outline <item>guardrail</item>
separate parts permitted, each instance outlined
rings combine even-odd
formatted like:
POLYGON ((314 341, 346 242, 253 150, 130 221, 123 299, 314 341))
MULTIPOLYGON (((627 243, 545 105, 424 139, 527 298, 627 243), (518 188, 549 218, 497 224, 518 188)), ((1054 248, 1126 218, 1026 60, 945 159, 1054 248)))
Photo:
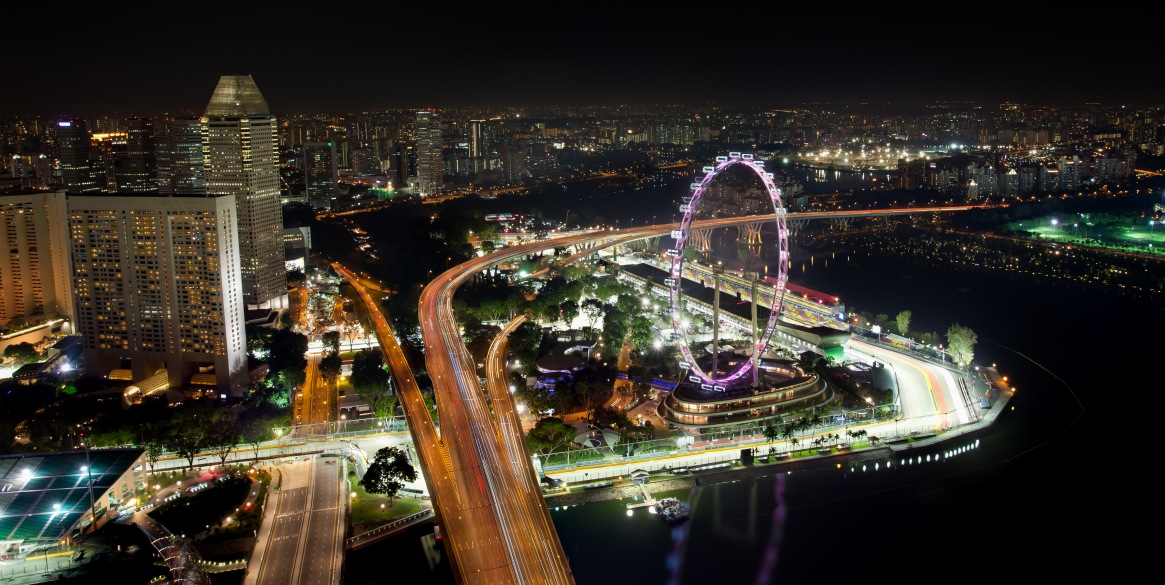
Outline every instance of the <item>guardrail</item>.
POLYGON ((344 543, 345 549, 350 550, 362 547, 382 539, 419 522, 426 520, 435 516, 433 509, 428 509, 409 515, 373 529, 346 539, 344 543))

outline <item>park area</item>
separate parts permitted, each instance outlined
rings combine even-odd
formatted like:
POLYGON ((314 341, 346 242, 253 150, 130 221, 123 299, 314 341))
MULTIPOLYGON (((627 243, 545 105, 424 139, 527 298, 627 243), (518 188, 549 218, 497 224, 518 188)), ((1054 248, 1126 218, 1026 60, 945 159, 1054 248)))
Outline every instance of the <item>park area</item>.
POLYGON ((349 522, 349 536, 361 534, 402 517, 408 516, 432 507, 431 501, 420 494, 402 490, 393 499, 384 494, 376 494, 367 492, 352 472, 349 477, 349 483, 351 488, 349 522))
POLYGON ((1065 217, 1046 217, 1010 223, 1004 226, 1003 231, 1019 235, 1027 234, 1035 239, 1094 248, 1165 256, 1165 220, 1146 218, 1136 215, 1079 214, 1065 217))

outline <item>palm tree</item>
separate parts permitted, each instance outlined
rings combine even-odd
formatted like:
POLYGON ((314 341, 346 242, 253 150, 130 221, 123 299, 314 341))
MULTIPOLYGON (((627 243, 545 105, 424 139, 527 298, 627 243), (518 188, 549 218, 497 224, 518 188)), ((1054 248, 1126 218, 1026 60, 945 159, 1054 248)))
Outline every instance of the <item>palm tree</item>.
POLYGON ((822 419, 819 413, 815 412, 811 416, 810 423, 814 428, 822 425, 822 419))
POLYGON ((768 441, 768 451, 771 455, 772 449, 771 444, 780 436, 781 432, 775 423, 771 422, 765 426, 763 432, 765 437, 768 441))
POLYGON ((809 431, 813 426, 807 418, 803 418, 797 421, 797 430, 802 431, 802 437, 804 437, 805 432, 809 431))

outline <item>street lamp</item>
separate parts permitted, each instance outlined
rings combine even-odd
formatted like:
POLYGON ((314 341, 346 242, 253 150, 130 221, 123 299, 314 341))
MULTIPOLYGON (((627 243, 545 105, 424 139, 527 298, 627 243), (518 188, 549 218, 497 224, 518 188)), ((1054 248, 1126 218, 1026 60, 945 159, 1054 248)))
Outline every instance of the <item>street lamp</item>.
MULTIPOLYGON (((46 546, 44 550, 44 557, 46 565, 45 571, 43 575, 47 577, 50 573, 49 564, 49 560, 48 547, 46 546)), ((54 503, 53 506, 54 512, 54 516, 58 513, 60 508, 60 503, 54 503)))
POLYGON ((95 501, 93 489, 93 483, 88 441, 84 438, 82 438, 82 445, 84 446, 86 454, 86 464, 83 470, 87 473, 88 479, 88 489, 91 502, 92 525, 92 529, 95 533, 97 526, 97 519, 95 501))

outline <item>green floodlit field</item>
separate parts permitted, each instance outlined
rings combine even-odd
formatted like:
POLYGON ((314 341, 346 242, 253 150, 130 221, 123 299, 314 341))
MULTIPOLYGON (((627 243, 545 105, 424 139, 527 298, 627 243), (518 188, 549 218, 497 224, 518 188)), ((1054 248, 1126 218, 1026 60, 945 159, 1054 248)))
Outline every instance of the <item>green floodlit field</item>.
POLYGON ((1088 247, 1119 249, 1165 255, 1165 225, 1161 225, 1160 229, 1138 228, 1129 229, 1121 232, 1119 236, 1124 244, 1113 244, 1105 246, 1097 246, 1090 241, 1086 243, 1083 239, 1075 235, 1071 227, 1044 225, 1029 229, 1031 232, 1039 234, 1040 239, 1046 241, 1061 242, 1088 247))
POLYGON ((1039 234, 1041 239, 1055 241, 1069 241, 1075 239, 1070 229, 1066 234, 1061 228, 1050 226, 1040 226, 1029 229, 1029 231, 1039 234))
POLYGON ((1155 249, 1160 246, 1165 246, 1165 224, 1159 229, 1152 230, 1136 228, 1121 233, 1121 238, 1136 243, 1144 245, 1151 243, 1155 249))

